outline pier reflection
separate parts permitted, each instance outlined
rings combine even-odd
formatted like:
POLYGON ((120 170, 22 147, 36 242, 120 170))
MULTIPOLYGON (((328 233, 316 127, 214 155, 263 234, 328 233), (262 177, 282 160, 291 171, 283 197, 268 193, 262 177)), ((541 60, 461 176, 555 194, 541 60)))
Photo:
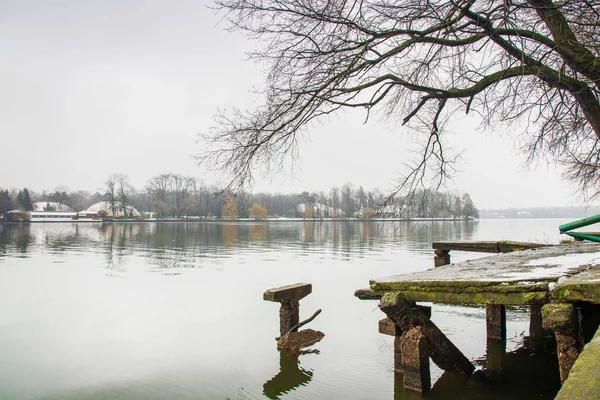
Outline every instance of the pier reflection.
POLYGON ((292 352, 280 350, 280 372, 263 384, 263 394, 270 399, 278 399, 283 395, 292 391, 299 387, 307 385, 312 379, 313 371, 301 368, 299 358, 301 354, 314 353, 317 351, 303 352, 292 352))

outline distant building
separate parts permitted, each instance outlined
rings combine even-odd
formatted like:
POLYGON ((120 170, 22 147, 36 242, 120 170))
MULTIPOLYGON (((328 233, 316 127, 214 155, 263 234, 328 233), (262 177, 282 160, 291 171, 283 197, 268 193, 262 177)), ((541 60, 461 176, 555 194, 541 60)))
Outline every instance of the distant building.
POLYGON ((83 221, 91 221, 100 220, 102 219, 98 212, 84 210, 86 211, 81 211, 77 213, 78 215, 78 220, 83 221))
POLYGON ((125 206, 125 212, 123 212, 123 208, 120 202, 115 202, 115 216, 113 214, 110 202, 105 201, 94 204, 85 211, 90 212, 94 212, 98 214, 104 214, 109 217, 128 217, 130 216, 135 217, 139 217, 142 215, 135 208, 129 205, 125 206))
POLYGON ((29 214, 31 222, 61 222, 72 221, 77 220, 77 213, 72 211, 30 211, 29 214))

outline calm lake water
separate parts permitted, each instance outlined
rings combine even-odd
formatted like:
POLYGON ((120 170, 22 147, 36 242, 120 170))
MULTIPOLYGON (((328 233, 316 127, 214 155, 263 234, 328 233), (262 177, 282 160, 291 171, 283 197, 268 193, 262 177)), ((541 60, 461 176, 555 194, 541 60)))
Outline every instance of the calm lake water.
MULTIPOLYGON (((567 220, 485 220, 469 222, 364 223, 356 222, 186 223, 134 223, 112 224, 80 223, 0 225, 0 399, 414 399, 394 383, 392 337, 378 334, 377 321, 384 317, 374 301, 360 301, 353 296, 355 289, 367 287, 370 278, 427 269, 433 266, 432 240, 521 240, 558 243, 558 225, 567 220), (265 289, 298 282, 312 282, 313 293, 301 301, 301 320, 320 308, 324 311, 308 326, 326 333, 324 339, 315 346, 319 353, 288 357, 279 354, 274 338, 279 335, 278 304, 261 300, 265 289)), ((551 357, 519 351, 509 354, 513 369, 505 384, 488 384, 475 376, 468 384, 440 391, 435 387, 432 398, 507 399, 552 398, 558 387, 556 366, 551 357), (530 365, 537 367, 532 372, 521 369, 530 365)), ((485 311, 481 308, 434 305, 432 319, 480 370, 485 358, 485 311)), ((511 308, 508 317, 508 351, 521 348, 528 329, 528 310, 511 308)), ((479 254, 454 252, 452 262, 483 256, 479 254)), ((432 379, 440 378, 442 372, 432 363, 432 379)))

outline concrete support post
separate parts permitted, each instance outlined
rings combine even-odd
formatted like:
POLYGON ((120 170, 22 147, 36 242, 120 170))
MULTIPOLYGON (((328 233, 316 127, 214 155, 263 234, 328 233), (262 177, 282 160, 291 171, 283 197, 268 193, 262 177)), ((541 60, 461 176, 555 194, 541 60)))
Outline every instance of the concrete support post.
POLYGON ((506 310, 504 305, 498 304, 486 304, 486 351, 486 368, 484 374, 489 380, 496 381, 500 381, 502 377, 502 373, 506 344, 506 310))
POLYGON ((397 374, 402 374, 403 372, 402 365, 403 361, 402 348, 402 336, 395 336, 394 339, 394 372, 397 374))
POLYGON ((305 282, 281 287, 269 289, 263 294, 263 299, 267 301, 280 302, 280 308, 279 313, 280 321, 280 336, 282 337, 292 329, 299 321, 299 300, 305 297, 312 292, 312 285, 305 282))
POLYGON ((543 348, 544 336, 544 330, 542 324, 542 304, 535 303, 530 305, 530 312, 529 335, 529 345, 531 349, 535 351, 539 351, 543 348))
POLYGON ((429 362, 428 341, 421 327, 413 327, 407 332, 403 334, 401 339, 402 355, 403 385, 406 389, 414 391, 424 395, 429 392, 431 388, 430 367, 429 362))
POLYGON ((385 318, 379 321, 379 333, 389 335, 394 337, 394 372, 398 373, 402 373, 402 358, 401 339, 402 331, 390 318, 385 318))
MULTIPOLYGON (((399 326, 394 323, 390 318, 385 318, 381 320, 380 319, 378 329, 379 329, 379 333, 394 336, 394 372, 398 373, 402 373, 402 342, 401 338, 402 334, 402 331, 399 326)), ((416 305, 417 309, 424 313, 427 318, 431 318, 431 307, 429 306, 416 305)))
POLYGON ((506 348, 506 344, 505 340, 496 340, 488 338, 486 346, 486 366, 484 374, 487 379, 491 381, 500 382, 502 378, 506 348))
POLYGON ((434 266, 437 267, 450 264, 451 263, 450 258, 450 250, 435 249, 434 254, 435 252, 434 261, 434 266))
POLYGON ((299 301, 289 301, 285 302, 282 302, 280 308, 279 312, 280 322, 280 336, 284 335, 292 329, 299 321, 299 301))
MULTIPOLYGON (((428 352, 433 361, 441 368, 446 371, 452 371, 469 376, 474 371, 474 366, 422 311, 418 309, 415 303, 407 300, 398 292, 386 293, 381 299, 380 308, 399 328, 403 333, 408 331, 412 328, 419 327, 423 335, 427 338, 428 352)), ((406 355, 404 352, 405 346, 402 344, 402 350, 403 364, 405 364, 404 359, 406 355)))
POLYGON ((577 359, 584 345, 584 341, 580 321, 580 313, 572 304, 558 303, 552 303, 542 306, 542 316, 543 328, 554 331, 557 344, 557 353, 559 365, 560 378, 562 383, 567 379, 571 368, 577 359))
POLYGON ((506 311, 504 305, 496 304, 486 304, 486 319, 487 337, 488 341, 491 340, 497 340, 504 341, 506 338, 506 311))

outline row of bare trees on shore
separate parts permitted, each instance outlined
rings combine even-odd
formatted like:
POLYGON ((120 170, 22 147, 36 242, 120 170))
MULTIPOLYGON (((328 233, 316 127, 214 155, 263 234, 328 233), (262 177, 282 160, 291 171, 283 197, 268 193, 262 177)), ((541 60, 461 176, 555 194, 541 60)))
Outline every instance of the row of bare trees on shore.
POLYGON ((273 217, 320 218, 348 218, 355 217, 370 218, 375 216, 394 217, 478 217, 478 212, 469 195, 444 192, 423 191, 409 201, 401 202, 403 206, 383 205, 387 198, 385 193, 378 189, 368 190, 350 183, 332 187, 329 191, 290 193, 270 193, 234 192, 212 185, 208 185, 193 177, 170 173, 165 173, 149 179, 143 188, 135 188, 126 174, 110 174, 105 181, 104 187, 93 193, 86 191, 70 191, 64 188, 39 193, 27 189, 17 190, 0 190, 0 214, 13 209, 31 210, 34 202, 47 202, 49 210, 54 202, 63 204, 78 212, 104 200, 112 214, 128 216, 132 209, 147 213, 151 212, 161 218, 185 219, 190 217, 221 218, 231 219, 245 217, 262 218, 273 217), (27 202, 23 202, 23 192, 27 195, 27 202))

